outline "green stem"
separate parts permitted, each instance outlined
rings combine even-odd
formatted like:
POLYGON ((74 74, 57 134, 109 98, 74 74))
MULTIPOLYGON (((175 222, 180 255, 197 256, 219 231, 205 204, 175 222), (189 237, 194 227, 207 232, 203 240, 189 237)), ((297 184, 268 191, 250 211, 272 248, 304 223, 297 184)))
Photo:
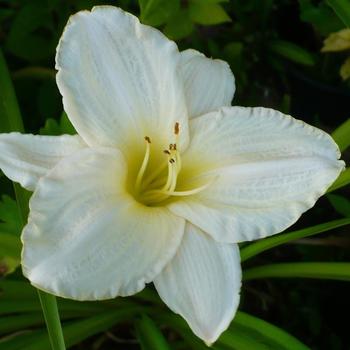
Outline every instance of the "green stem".
POLYGON ((55 350, 65 350, 65 344, 63 335, 61 327, 60 319, 55 296, 46 293, 42 291, 38 290, 38 293, 43 312, 47 328, 52 349, 55 350))
MULTIPOLYGON (((6 132, 17 131, 22 132, 24 131, 23 122, 18 104, 6 62, 1 50, 0 51, 0 108, 1 128, 0 132, 6 132)), ((48 331, 51 344, 53 350, 65 350, 64 340, 58 312, 56 300, 54 296, 38 291, 48 331)), ((28 204, 26 191, 17 184, 14 184, 14 187, 17 201, 23 226, 28 213, 28 204)))

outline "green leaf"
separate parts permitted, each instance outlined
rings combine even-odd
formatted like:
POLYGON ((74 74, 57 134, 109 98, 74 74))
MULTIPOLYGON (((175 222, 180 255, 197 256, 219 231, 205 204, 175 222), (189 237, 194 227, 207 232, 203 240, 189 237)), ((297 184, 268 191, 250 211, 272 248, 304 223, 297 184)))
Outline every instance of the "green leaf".
MULTIPOLYGON (((67 347, 70 347, 94 335, 107 330, 116 324, 132 318, 140 309, 137 308, 126 310, 116 310, 97 315, 84 320, 72 322, 72 323, 63 326, 63 331, 67 347)), ((50 348, 49 339, 45 331, 38 331, 30 334, 19 334, 19 335, 4 341, 0 342, 0 350, 23 350, 24 348, 27 350, 46 350, 50 348)))
POLYGON ((17 206, 16 201, 6 195, 2 195, 0 203, 0 231, 8 233, 14 235, 19 236, 21 232, 22 226, 20 217, 17 206))
POLYGON ((20 240, 17 236, 0 232, 0 276, 8 274, 14 272, 16 268, 20 265, 21 257, 21 249, 22 245, 20 240))
POLYGON ((14 9, 2 8, 0 8, 0 23, 6 20, 11 17, 14 13, 15 12, 14 9))
POLYGON ((193 22, 203 25, 213 25, 232 21, 231 19, 225 11, 221 5, 217 4, 198 2, 190 2, 189 7, 189 15, 193 22))
POLYGON ((8 301, 9 300, 16 300, 14 301, 23 300, 29 300, 33 299, 38 302, 37 296, 35 288, 31 286, 28 282, 17 281, 7 280, 0 280, 0 301, 4 300, 8 301))
MULTIPOLYGON (((0 350, 21 350, 26 349, 28 344, 30 344, 34 341, 46 334, 43 330, 38 330, 29 333, 21 334, 18 335, 13 337, 5 338, 1 340, 0 341, 0 350)), ((48 342, 45 350, 49 350, 50 346, 48 342)))
POLYGON ((288 242, 317 234, 350 224, 350 219, 347 218, 345 219, 336 220, 314 226, 291 232, 287 233, 283 233, 260 240, 249 245, 241 249, 241 262, 245 261, 267 250, 286 243, 288 242))
POLYGON ((223 3, 227 3, 231 0, 191 0, 189 1, 198 3, 207 4, 216 4, 223 3))
POLYGON ((64 112, 63 112, 60 119, 60 127, 63 134, 68 134, 72 135, 77 134, 77 133, 74 127, 70 121, 66 113, 64 112))
POLYGON ((245 270, 243 274, 243 279, 246 280, 268 278, 302 278, 325 279, 339 280, 346 281, 350 281, 350 263, 341 263, 313 262, 311 263, 286 263, 265 265, 245 270))
POLYGON ((244 70, 244 57, 243 52, 244 46, 242 42, 234 41, 232 41, 225 46, 224 49, 225 56, 228 60, 229 61, 233 71, 238 72, 243 72, 244 70))
POLYGON ((59 121, 58 123, 55 119, 51 118, 47 119, 44 127, 40 129, 40 134, 43 135, 47 135, 56 136, 64 134, 68 134, 73 135, 77 133, 74 128, 67 116, 68 115, 64 112, 63 112, 59 121))
POLYGON ((274 53, 279 55, 293 62, 308 66, 311 66, 315 64, 315 60, 313 55, 305 49, 291 42, 286 41, 282 40, 273 40, 268 44, 268 48, 274 53))
POLYGON ((59 92, 56 84, 55 80, 49 79, 41 81, 40 86, 37 93, 36 100, 36 104, 40 115, 45 116, 57 116, 62 107, 62 97, 59 92))
POLYGON ((350 217, 350 203, 349 199, 339 195, 329 194, 328 193, 327 197, 330 202, 336 211, 340 214, 346 217, 350 217))
POLYGON ((13 80, 27 79, 46 80, 55 80, 56 72, 54 69, 46 68, 47 67, 33 66, 29 66, 31 67, 26 67, 18 70, 12 73, 12 76, 13 80))
POLYGON ((346 168, 343 172, 342 171, 337 179, 330 187, 327 191, 328 193, 343 187, 349 184, 350 184, 350 168, 346 168))
POLYGON ((140 17, 142 23, 149 25, 155 26, 159 26, 167 22, 168 19, 180 9, 180 0, 139 0, 139 4, 141 12, 140 17))
POLYGON ((217 342, 221 345, 221 344, 225 346, 229 349, 240 350, 248 350, 252 349, 257 350, 271 350, 272 348, 265 344, 259 339, 254 338, 254 337, 243 329, 239 327, 234 327, 234 329, 230 329, 223 333, 217 342))
POLYGON ((25 330, 26 328, 41 325, 45 324, 44 323, 44 319, 42 313, 28 313, 28 314, 12 316, 7 316, 3 318, 0 318, 0 335, 20 330, 25 330))
POLYGON ((205 343, 193 334, 185 320, 178 315, 171 313, 158 313, 154 315, 158 319, 160 323, 168 325, 173 329, 177 331, 189 346, 184 349, 190 348, 194 350, 204 350, 208 349, 215 350, 219 350, 219 347, 217 346, 218 342, 217 342, 212 346, 209 347, 205 345, 205 343))
POLYGON ((60 125, 59 124, 56 120, 52 118, 47 118, 49 119, 46 119, 44 127, 40 128, 40 132, 39 130, 40 135, 44 135, 57 136, 62 134, 61 131, 60 125))
MULTIPOLYGON (((245 331, 248 336, 253 339, 258 340, 263 344, 268 345, 268 349, 283 350, 308 350, 309 348, 294 337, 285 331, 261 319, 248 314, 243 312, 237 312, 237 313, 230 328, 230 330, 233 334, 237 328, 245 331)), ((219 339, 222 341, 223 336, 219 339)))
POLYGON ((345 151, 350 145, 350 118, 349 118, 335 130, 332 134, 332 136, 334 140, 338 145, 341 152, 345 151))
POLYGON ((2 52, 0 48, 0 132, 7 132, 16 131, 23 132, 24 129, 19 108, 17 103, 15 94, 5 60, 2 52))
POLYGON ((170 350, 170 347, 161 332, 153 321, 147 316, 143 315, 140 319, 135 322, 137 336, 141 345, 142 350, 170 350))
POLYGON ((290 114, 291 106, 291 96, 288 94, 284 94, 283 96, 279 110, 283 113, 286 114, 290 114))
POLYGON ((330 7, 323 2, 317 3, 319 4, 314 4, 312 0, 299 0, 300 10, 300 16, 301 20, 312 24, 315 28, 321 35, 326 36, 331 33, 341 30, 345 26, 342 22, 330 7))
MULTIPOLYGON (((0 315, 3 314, 21 312, 27 312, 40 311, 40 304, 37 295, 36 289, 27 282, 8 280, 0 280, 0 315)), ((74 313, 77 315, 90 315, 95 313, 108 311, 111 307, 121 309, 133 307, 137 305, 129 299, 123 298, 114 299, 113 301, 85 302, 69 300, 69 299, 58 298, 57 300, 59 308, 64 314, 69 314, 74 313)), ((152 302, 151 298, 147 299, 146 300, 152 302)))
POLYGON ((344 81, 350 79, 350 57, 348 57, 343 63, 340 68, 340 69, 339 73, 341 77, 344 81))
MULTIPOLYGON (((111 305, 104 305, 103 303, 81 302, 66 300, 58 299, 59 310, 63 313, 67 313, 72 314, 73 312, 75 316, 83 316, 90 315, 96 313, 100 313, 109 309, 111 305)), ((28 300, 24 299, 17 299, 19 300, 8 298, 0 298, 0 315, 6 314, 40 312, 41 308, 40 303, 38 299, 32 299, 28 300)), ((119 305, 117 304, 113 307, 119 307, 119 305)), ((120 307, 121 308, 125 309, 125 307, 120 307)))
MULTIPOLYGON (((15 131, 24 132, 23 122, 15 93, 5 59, 0 47, 0 119, 0 132, 8 132, 15 131)), ((14 186, 19 213, 21 223, 23 224, 27 216, 28 210, 29 193, 23 189, 17 184, 15 182, 14 186)))
POLYGON ((52 24, 51 15, 48 10, 48 7, 40 3, 29 3, 21 8, 18 12, 14 20, 6 42, 6 48, 11 51, 12 54, 20 58, 30 61, 35 61, 44 59, 50 57, 54 52, 56 44, 52 31, 51 24, 52 24))
MULTIPOLYGON (((4 87, 6 91, 0 90, 0 104, 3 114, 0 116, 4 119, 11 131, 24 131, 22 118, 19 109, 6 63, 1 51, 0 52, 0 81, 4 79, 0 87, 4 87), (14 123, 9 122, 12 119, 14 123)), ((46 298, 50 299, 51 307, 47 308, 48 304, 45 301, 41 303, 43 311, 45 316, 45 320, 54 320, 54 322, 47 323, 47 326, 49 335, 55 334, 55 337, 50 337, 50 342, 52 346, 52 350, 65 350, 64 342, 58 312, 55 314, 51 313, 54 305, 57 309, 55 297, 51 295, 46 298)), ((13 183, 20 217, 21 226, 23 226, 28 215, 28 193, 21 188, 18 183, 13 183)), ((38 291, 39 295, 43 297, 47 297, 44 291, 38 291)))
POLYGON ((166 36, 173 40, 177 40, 182 39, 190 35, 194 29, 194 25, 192 21, 189 16, 188 11, 184 9, 179 10, 175 15, 170 18, 163 31, 166 36))
POLYGON ((0 278, 1 278, 14 272, 20 264, 20 260, 19 260, 8 255, 4 255, 0 253, 0 278))
POLYGON ((346 26, 350 28, 350 4, 349 0, 327 0, 327 4, 332 8, 337 15, 343 22, 346 26))
POLYGON ((200 350, 211 349, 216 349, 255 350, 306 350, 310 349, 297 339, 283 330, 258 318, 239 311, 238 311, 229 329, 223 333, 214 345, 209 348, 194 336, 187 323, 180 317, 174 314, 164 314, 158 315, 159 321, 170 326, 178 332, 179 332, 192 349, 200 350))

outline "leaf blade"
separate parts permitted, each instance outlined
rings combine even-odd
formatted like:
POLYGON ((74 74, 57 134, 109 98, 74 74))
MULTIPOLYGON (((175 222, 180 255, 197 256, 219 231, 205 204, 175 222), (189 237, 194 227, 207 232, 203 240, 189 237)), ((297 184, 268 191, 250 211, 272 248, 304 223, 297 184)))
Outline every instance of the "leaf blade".
POLYGON ((342 171, 336 180, 329 188, 327 191, 327 193, 329 193, 333 191, 343 187, 349 184, 350 184, 350 168, 346 168, 343 172, 342 171))
POLYGON ((344 218, 306 228, 288 233, 284 233, 266 238, 253 243, 241 249, 241 261, 243 262, 269 249, 271 249, 285 243, 298 239, 310 236, 331 230, 340 227, 350 224, 350 218, 344 218))
POLYGON ((135 324, 137 336, 141 345, 142 350, 146 350, 150 349, 155 350, 170 350, 170 347, 167 342, 163 335, 156 325, 152 320, 152 319, 145 315, 141 315, 143 316, 138 320, 137 320, 135 324))
POLYGON ((291 61, 297 63, 307 66, 312 66, 315 64, 315 60, 313 56, 310 52, 303 48, 291 42, 283 40, 274 40, 269 43, 268 48, 269 46, 270 51, 291 61))
POLYGON ((345 122, 340 125, 332 134, 332 136, 334 140, 338 145, 341 152, 345 151, 350 145, 350 118, 348 118, 345 122))
POLYGON ((309 262, 307 263, 301 262, 303 263, 285 263, 265 265, 248 269, 243 272, 243 280, 259 279, 266 278, 303 278, 322 279, 326 279, 346 281, 350 281, 350 263, 309 262))
POLYGON ((350 28, 350 5, 349 1, 345 0, 327 0, 327 3, 333 10, 346 26, 350 28))

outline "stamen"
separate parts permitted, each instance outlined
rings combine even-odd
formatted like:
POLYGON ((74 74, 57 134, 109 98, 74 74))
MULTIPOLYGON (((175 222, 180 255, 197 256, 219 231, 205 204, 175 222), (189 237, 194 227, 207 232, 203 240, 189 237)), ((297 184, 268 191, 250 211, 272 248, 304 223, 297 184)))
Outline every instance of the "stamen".
POLYGON ((207 188, 215 181, 217 177, 216 177, 212 179, 212 180, 205 184, 199 187, 190 190, 182 191, 173 191, 155 190, 149 191, 144 198, 146 201, 155 202, 164 200, 172 196, 188 196, 196 194, 201 192, 207 188))
POLYGON ((146 142, 148 142, 150 145, 151 141, 150 137, 146 136, 144 137, 146 138, 144 138, 146 142))
POLYGON ((177 176, 181 170, 182 166, 182 164, 180 154, 179 152, 176 152, 176 156, 177 170, 177 176))
POLYGON ((143 177, 147 167, 149 161, 150 155, 150 149, 151 139, 147 136, 145 136, 146 145, 146 149, 143 161, 138 173, 137 176, 135 184, 136 192, 138 193, 140 189, 143 177))
POLYGON ((162 193, 167 195, 170 196, 187 196, 191 195, 196 194, 202 191, 211 185, 214 180, 213 180, 208 183, 202 186, 195 188, 191 190, 183 191, 163 191, 162 193))
POLYGON ((167 162, 162 162, 152 171, 147 171, 147 178, 145 174, 150 161, 151 139, 147 136, 145 136, 146 146, 145 154, 140 168, 137 175, 135 185, 135 191, 141 202, 147 205, 156 205, 167 200, 171 197, 182 196, 190 196, 198 193, 210 186, 214 179, 203 185, 195 188, 182 191, 176 191, 178 181, 178 177, 182 167, 181 157, 178 149, 178 145, 180 130, 180 125, 177 121, 174 126, 174 139, 167 149, 163 151, 166 154, 167 162))
POLYGON ((161 191, 165 191, 169 190, 170 187, 172 183, 173 175, 174 177, 173 171, 174 169, 173 164, 174 160, 169 157, 168 158, 168 175, 167 180, 165 184, 161 190, 161 191))
MULTIPOLYGON (((168 162, 164 162, 162 165, 157 168, 155 172, 151 173, 148 177, 146 177, 142 183, 142 187, 145 188, 151 184, 152 182, 152 186, 155 179, 156 180, 159 175, 164 171, 165 171, 166 167, 168 162)), ((156 182, 158 183, 158 179, 156 182)), ((169 153, 170 155, 170 152, 169 153)))
MULTIPOLYGON (((181 160, 179 155, 176 151, 176 144, 169 144, 169 148, 163 151, 168 157, 168 172, 166 184, 163 187, 163 189, 168 189, 168 187, 172 185, 171 184, 169 177, 170 175, 173 176, 171 171, 169 169, 169 162, 173 164, 174 162, 178 163, 176 167, 176 173, 175 171, 176 176, 178 175, 181 168, 181 160)), ((164 165, 160 167, 153 173, 144 180, 142 185, 144 189, 146 187, 151 184, 154 189, 155 186, 162 185, 164 182, 164 178, 159 179, 159 178, 154 182, 158 175, 159 176, 162 171, 164 171, 165 166, 164 165)))
POLYGON ((170 187, 168 191, 170 191, 170 192, 175 190, 177 182, 177 175, 178 177, 177 167, 174 159, 171 160, 173 160, 172 165, 173 169, 172 170, 172 177, 170 187))

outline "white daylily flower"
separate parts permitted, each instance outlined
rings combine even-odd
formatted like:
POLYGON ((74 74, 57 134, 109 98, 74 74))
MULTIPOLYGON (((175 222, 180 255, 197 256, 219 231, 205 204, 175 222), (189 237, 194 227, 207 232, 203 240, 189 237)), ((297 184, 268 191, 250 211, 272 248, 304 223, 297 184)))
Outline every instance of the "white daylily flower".
POLYGON ((257 239, 280 232, 292 224, 322 195, 343 169, 338 148, 329 135, 322 131, 271 109, 229 107, 234 93, 234 77, 224 61, 209 59, 192 49, 179 53, 177 47, 157 30, 139 23, 137 18, 117 8, 105 6, 81 12, 71 17, 58 46, 56 61, 58 86, 62 95, 65 109, 79 135, 73 136, 47 137, 13 133, 0 135, 0 167, 8 177, 34 192, 30 202, 30 216, 22 236, 24 246, 22 264, 24 273, 34 286, 59 296, 81 300, 105 299, 133 294, 143 289, 146 283, 153 281, 161 297, 170 308, 184 317, 196 335, 209 343, 213 343, 228 326, 238 308, 241 277, 238 242, 257 239))

